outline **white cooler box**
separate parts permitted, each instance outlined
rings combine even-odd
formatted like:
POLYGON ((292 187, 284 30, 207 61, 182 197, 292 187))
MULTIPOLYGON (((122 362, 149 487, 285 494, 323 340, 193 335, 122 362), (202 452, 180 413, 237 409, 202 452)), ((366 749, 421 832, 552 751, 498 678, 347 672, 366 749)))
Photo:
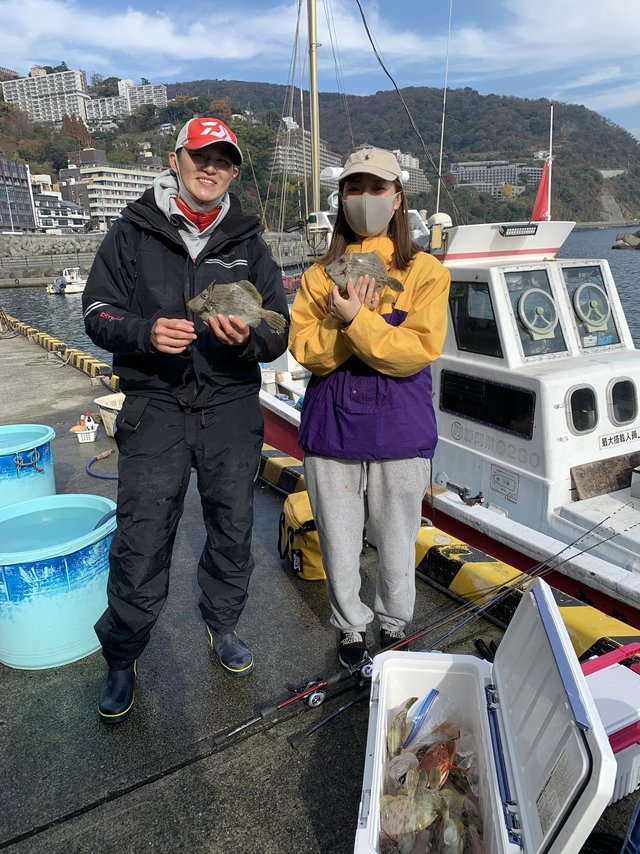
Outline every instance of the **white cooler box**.
POLYGON ((633 643, 582 663, 581 667, 601 718, 617 763, 617 775, 612 801, 616 801, 640 787, 640 673, 617 663, 640 652, 640 643, 633 643))
POLYGON ((538 579, 529 586, 499 646, 493 664, 472 656, 437 653, 387 652, 374 657, 364 780, 354 852, 379 852, 380 802, 386 763, 386 736, 394 711, 411 696, 423 697, 434 687, 453 702, 462 716, 462 724, 473 733, 477 747, 484 843, 487 854, 547 852, 570 854, 579 850, 612 797, 616 776, 616 760, 548 584, 538 579))

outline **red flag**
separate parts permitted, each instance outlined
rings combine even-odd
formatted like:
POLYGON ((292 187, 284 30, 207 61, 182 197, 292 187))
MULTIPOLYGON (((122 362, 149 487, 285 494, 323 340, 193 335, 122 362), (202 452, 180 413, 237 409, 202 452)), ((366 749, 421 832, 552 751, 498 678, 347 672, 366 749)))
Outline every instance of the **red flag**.
POLYGON ((550 221, 549 199, 549 161, 545 159, 541 177, 534 204, 531 221, 550 221))

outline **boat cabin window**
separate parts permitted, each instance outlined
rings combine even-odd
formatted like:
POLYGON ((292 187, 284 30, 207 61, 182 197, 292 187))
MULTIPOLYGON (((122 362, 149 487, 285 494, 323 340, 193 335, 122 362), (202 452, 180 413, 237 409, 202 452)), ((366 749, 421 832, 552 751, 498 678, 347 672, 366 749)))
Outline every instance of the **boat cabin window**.
POLYGON ((453 328, 455 333, 458 350, 496 357, 503 357, 488 282, 466 282, 456 281, 451 284, 449 300, 453 328))
POLYGON ((546 270, 521 270, 505 272, 504 276, 523 351, 524 357, 567 351, 567 347, 559 320, 559 316, 546 270))
POLYGON ((611 389, 611 411, 612 421, 618 425, 626 424, 634 421, 637 415, 637 402, 635 384, 630 380, 619 380, 614 383, 611 389))
POLYGON ((513 433, 527 439, 532 439, 536 396, 535 392, 528 390, 446 370, 441 373, 440 409, 509 433, 513 433))
POLYGON ((563 266, 562 270, 565 283, 573 310, 574 321, 576 325, 580 342, 584 349, 621 343, 612 313, 610 302, 601 269, 597 264, 589 266, 563 266))
POLYGON ((571 421, 570 425, 576 433, 582 433, 589 432, 595 429, 598 421, 597 403, 595 393, 593 389, 588 387, 581 387, 571 391, 569 411, 571 421))
POLYGON ((546 353, 557 353, 566 352, 567 348, 559 321, 558 313, 546 270, 514 270, 504 274, 510 301, 524 356, 539 356, 546 353))

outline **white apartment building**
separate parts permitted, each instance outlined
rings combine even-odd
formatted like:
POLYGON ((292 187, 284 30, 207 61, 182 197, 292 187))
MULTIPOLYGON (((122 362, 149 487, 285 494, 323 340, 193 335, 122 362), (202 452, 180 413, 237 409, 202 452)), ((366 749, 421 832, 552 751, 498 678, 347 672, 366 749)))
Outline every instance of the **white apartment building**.
POLYGON ((87 120, 90 125, 104 119, 123 118, 131 114, 130 113, 126 99, 120 96, 111 96, 109 97, 91 98, 87 104, 86 109, 87 120))
POLYGON ((168 102, 166 85, 160 84, 148 84, 134 85, 133 80, 120 80, 118 83, 119 94, 126 98, 129 106, 130 112, 134 112, 138 107, 148 104, 152 104, 160 108, 166 107, 168 102))
POLYGON ((27 113, 33 122, 60 122, 64 115, 80 117, 84 122, 95 122, 109 118, 122 118, 131 114, 143 104, 152 104, 160 108, 167 107, 167 87, 161 84, 144 84, 136 86, 132 80, 119 80, 118 85, 119 96, 91 99, 88 93, 85 72, 81 70, 49 73, 42 67, 35 66, 30 69, 29 76, 0 81, 4 100, 27 113))
POLYGON ((31 175, 31 177, 36 223, 36 229, 43 233, 56 234, 83 233, 89 220, 89 214, 76 203, 63 199, 61 193, 53 189, 53 185, 50 176, 45 174, 31 175))
POLYGON ((505 184, 509 184, 512 188, 513 194, 518 195, 524 191, 525 187, 519 185, 523 179, 530 186, 535 186, 539 183, 542 173, 542 165, 533 165, 526 163, 513 163, 503 160, 476 161, 453 163, 450 168, 451 174, 455 176, 458 185, 470 185, 497 198, 501 197, 505 184))
POLYGON ((75 201, 99 222, 100 230, 107 231, 113 222, 118 219, 122 210, 128 203, 137 199, 145 190, 151 186, 154 179, 159 173, 159 169, 142 166, 133 167, 113 166, 106 163, 90 162, 61 171, 59 183, 63 198, 75 201))
POLYGON ((36 66, 30 69, 29 76, 0 82, 2 89, 4 100, 27 113, 32 121, 41 122, 60 122, 64 115, 74 116, 86 120, 86 105, 90 99, 88 94, 85 73, 81 70, 73 70, 48 74, 43 68, 36 66))
POLYGON ((94 98, 89 101, 86 109, 87 119, 92 122, 107 118, 122 118, 130 115, 143 105, 152 104, 160 109, 166 107, 168 102, 166 85, 160 84, 150 84, 134 85, 133 80, 119 80, 118 85, 118 96, 94 98))

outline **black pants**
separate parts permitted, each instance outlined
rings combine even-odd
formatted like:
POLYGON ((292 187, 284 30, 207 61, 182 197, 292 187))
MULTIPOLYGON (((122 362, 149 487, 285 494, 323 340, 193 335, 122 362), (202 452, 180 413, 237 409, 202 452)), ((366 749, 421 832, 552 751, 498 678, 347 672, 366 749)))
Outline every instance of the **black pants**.
POLYGON ((256 395, 202 411, 190 412, 164 402, 127 397, 117 421, 116 439, 119 449, 117 526, 110 552, 110 570, 107 590, 108 608, 94 626, 107 661, 130 662, 141 654, 164 604, 168 590, 171 555, 192 468, 196 470, 207 538, 198 566, 198 581, 201 591, 199 605, 204 621, 218 632, 233 631, 245 604, 249 581, 254 565, 250 550, 253 518, 253 491, 260 460, 263 437, 263 419, 256 395))

